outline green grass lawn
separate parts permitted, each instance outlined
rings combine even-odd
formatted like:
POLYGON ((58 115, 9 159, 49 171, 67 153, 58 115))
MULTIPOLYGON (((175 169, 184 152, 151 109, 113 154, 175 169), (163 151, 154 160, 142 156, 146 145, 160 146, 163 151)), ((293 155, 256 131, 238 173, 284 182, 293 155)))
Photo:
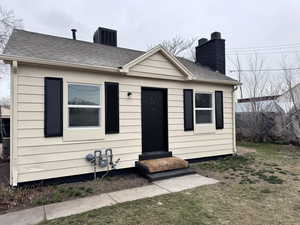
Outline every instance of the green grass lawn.
POLYGON ((227 224, 231 225, 238 224, 248 225, 263 224, 285 224, 287 225, 300 224, 300 149, 296 147, 284 145, 240 143, 240 155, 235 157, 230 157, 223 159, 193 164, 192 166, 201 174, 218 179, 220 182, 214 185, 205 186, 177 193, 160 196, 152 198, 119 204, 82 214, 46 222, 42 225, 50 225, 58 224, 67 225, 86 224, 91 225, 110 224, 127 225, 185 224, 227 224))

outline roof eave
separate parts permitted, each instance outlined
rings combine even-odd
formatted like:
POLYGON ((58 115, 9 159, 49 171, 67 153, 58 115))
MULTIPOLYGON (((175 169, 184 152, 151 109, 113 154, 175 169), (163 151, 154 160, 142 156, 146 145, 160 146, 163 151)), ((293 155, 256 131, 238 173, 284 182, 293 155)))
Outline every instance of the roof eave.
MULTIPOLYGON (((72 68, 75 68, 88 70, 99 71, 115 73, 122 74, 126 74, 126 69, 125 71, 123 67, 119 68, 102 66, 95 66, 86 64, 70 63, 61 61, 51 60, 41 59, 37 58, 25 57, 16 56, 12 55, 0 54, 0 60, 2 60, 8 63, 15 61, 27 63, 56 66, 72 68)), ((189 79, 185 81, 194 82, 211 83, 229 85, 240 85, 242 84, 236 81, 215 80, 207 79, 189 79)))
POLYGON ((236 81, 232 80, 234 81, 228 80, 218 80, 204 79, 200 80, 202 79, 193 79, 190 81, 205 83, 221 84, 225 85, 240 86, 241 84, 240 82, 236 81))
POLYGON ((118 73, 122 73, 119 68, 102 66, 96 66, 92 65, 75 63, 71 63, 60 61, 43 59, 27 57, 23 57, 17 56, 12 55, 0 54, 0 60, 2 60, 7 63, 7 62, 16 61, 27 63, 31 63, 43 65, 59 66, 64 67, 74 68, 90 70, 100 71, 118 73))

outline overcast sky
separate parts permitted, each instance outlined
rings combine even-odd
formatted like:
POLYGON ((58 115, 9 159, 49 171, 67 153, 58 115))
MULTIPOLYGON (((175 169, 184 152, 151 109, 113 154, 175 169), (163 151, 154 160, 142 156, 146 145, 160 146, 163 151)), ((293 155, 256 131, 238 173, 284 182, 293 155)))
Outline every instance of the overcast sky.
MULTIPOLYGON (((29 0, 23 1, 19 0, 1 0, 1 4, 4 8, 14 10, 16 17, 23 19, 24 28, 31 31, 66 37, 71 37, 70 28, 77 28, 77 38, 82 40, 91 41, 93 33, 99 25, 118 30, 118 45, 122 47, 144 50, 151 45, 157 44, 161 41, 179 35, 186 38, 196 37, 204 37, 209 38, 210 33, 214 31, 220 31, 225 39, 227 49, 287 44, 299 44, 298 50, 300 51, 300 31, 299 27, 300 15, 300 0, 251 0, 246 1, 228 0, 212 0, 206 1, 196 0, 192 1, 186 0, 129 0, 109 1, 91 0, 87 1, 81 0, 49 0, 37 1, 29 0)), ((274 62, 275 55, 266 54, 270 61, 274 62)), ((232 66, 228 63, 227 68, 232 66)))

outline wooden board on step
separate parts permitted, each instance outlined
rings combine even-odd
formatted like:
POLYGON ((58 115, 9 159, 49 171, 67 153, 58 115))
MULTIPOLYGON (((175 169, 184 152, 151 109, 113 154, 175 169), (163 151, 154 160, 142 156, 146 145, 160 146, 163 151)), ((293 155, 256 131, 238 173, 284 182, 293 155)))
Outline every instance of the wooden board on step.
POLYGON ((188 168, 188 162, 185 160, 175 157, 167 157, 165 158, 154 159, 148 160, 142 160, 137 163, 145 169, 146 169, 148 173, 153 173, 171 170, 179 169, 188 168))

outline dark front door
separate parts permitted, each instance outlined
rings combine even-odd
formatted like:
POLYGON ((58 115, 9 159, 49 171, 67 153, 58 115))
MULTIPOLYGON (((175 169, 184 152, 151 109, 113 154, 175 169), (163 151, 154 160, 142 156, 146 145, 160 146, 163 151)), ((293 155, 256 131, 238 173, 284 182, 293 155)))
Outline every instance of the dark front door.
POLYGON ((148 154, 153 155, 157 155, 168 152, 168 125, 167 114, 168 116, 167 107, 167 89, 153 88, 142 88, 142 101, 141 99, 142 107, 142 151, 143 155, 148 154))

